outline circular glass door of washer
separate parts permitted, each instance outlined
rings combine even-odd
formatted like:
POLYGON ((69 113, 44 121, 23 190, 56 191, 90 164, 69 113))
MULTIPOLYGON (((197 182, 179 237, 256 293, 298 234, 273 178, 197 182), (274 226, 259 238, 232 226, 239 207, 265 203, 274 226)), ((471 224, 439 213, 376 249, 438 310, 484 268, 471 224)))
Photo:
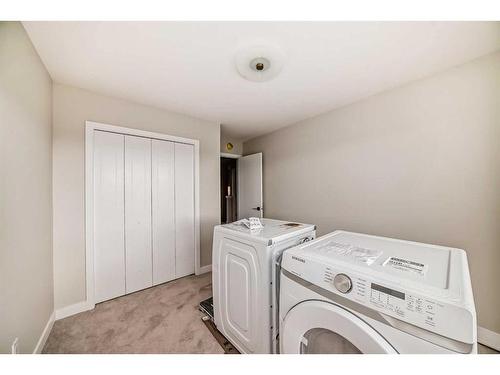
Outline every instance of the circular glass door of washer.
POLYGON ((349 311, 336 304, 322 301, 313 300, 300 303, 289 311, 285 318, 280 336, 281 345, 281 353, 288 354, 372 354, 397 353, 391 345, 376 331, 362 319, 349 311))

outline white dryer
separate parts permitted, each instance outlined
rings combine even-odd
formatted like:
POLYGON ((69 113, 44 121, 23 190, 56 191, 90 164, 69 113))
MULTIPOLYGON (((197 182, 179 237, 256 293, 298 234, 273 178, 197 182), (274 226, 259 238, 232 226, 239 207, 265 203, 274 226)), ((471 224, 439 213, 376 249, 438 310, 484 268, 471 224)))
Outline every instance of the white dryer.
POLYGON ((216 226, 214 230, 212 264, 214 321, 218 329, 241 353, 277 353, 278 316, 276 287, 279 280, 279 262, 283 251, 315 238, 315 225, 266 219, 262 219, 263 229, 252 231, 245 227, 234 223, 216 226))
POLYGON ((466 255, 463 250, 341 231, 337 231, 287 251, 282 258, 280 301, 280 348, 282 353, 477 353, 476 315, 466 255))

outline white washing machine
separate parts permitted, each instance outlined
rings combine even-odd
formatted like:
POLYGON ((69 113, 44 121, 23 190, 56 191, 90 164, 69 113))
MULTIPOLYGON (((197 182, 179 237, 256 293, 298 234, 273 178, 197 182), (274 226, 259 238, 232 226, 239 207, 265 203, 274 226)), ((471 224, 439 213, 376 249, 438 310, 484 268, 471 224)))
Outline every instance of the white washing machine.
POLYGON ((262 219, 263 229, 252 231, 245 227, 234 223, 216 226, 214 230, 212 264, 214 321, 219 331, 242 353, 277 353, 278 318, 276 286, 279 281, 279 263, 283 251, 315 238, 315 225, 266 219, 262 219))
POLYGON ((280 311, 280 350, 284 353, 477 353, 476 315, 466 255, 463 250, 341 231, 336 231, 308 243, 284 252, 281 267, 280 311))

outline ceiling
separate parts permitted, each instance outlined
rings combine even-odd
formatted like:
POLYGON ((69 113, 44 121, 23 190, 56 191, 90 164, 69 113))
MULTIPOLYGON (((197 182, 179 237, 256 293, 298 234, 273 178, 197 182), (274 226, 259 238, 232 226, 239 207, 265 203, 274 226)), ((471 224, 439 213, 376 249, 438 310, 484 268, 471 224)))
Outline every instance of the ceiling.
POLYGON ((22 22, 54 81, 220 123, 226 136, 246 140, 408 82, 465 62, 500 49, 500 22, 487 22, 22 22), (283 55, 283 69, 277 77, 267 82, 254 82, 243 79, 236 70, 235 57, 239 51, 257 45, 277 47, 283 55))

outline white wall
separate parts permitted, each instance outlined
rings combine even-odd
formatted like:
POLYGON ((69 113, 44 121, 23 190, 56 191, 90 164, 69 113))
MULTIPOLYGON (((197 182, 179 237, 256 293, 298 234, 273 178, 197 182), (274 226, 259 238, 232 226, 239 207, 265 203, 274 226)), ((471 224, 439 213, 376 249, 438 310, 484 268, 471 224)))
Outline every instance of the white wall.
POLYGON ((51 79, 23 28, 19 22, 0 22, 0 222, 0 353, 10 352, 12 341, 18 336, 20 353, 29 353, 33 351, 53 311, 52 230, 52 139, 51 116, 52 84, 51 79))
POLYGON ((84 169, 84 128, 86 120, 185 137, 200 140, 200 184, 201 266, 211 264, 211 254, 213 226, 219 223, 219 157, 220 125, 119 99, 104 96, 80 89, 59 84, 54 84, 53 93, 53 139, 54 233, 54 265, 55 305, 57 309, 86 300, 85 284, 84 169))
POLYGON ((264 160, 264 203, 267 217, 317 223, 320 235, 336 229, 343 229, 462 248, 467 251, 472 278, 479 324, 490 330, 500 332, 500 205, 500 52, 428 78, 387 92, 244 143, 244 154, 262 151, 264 160))

